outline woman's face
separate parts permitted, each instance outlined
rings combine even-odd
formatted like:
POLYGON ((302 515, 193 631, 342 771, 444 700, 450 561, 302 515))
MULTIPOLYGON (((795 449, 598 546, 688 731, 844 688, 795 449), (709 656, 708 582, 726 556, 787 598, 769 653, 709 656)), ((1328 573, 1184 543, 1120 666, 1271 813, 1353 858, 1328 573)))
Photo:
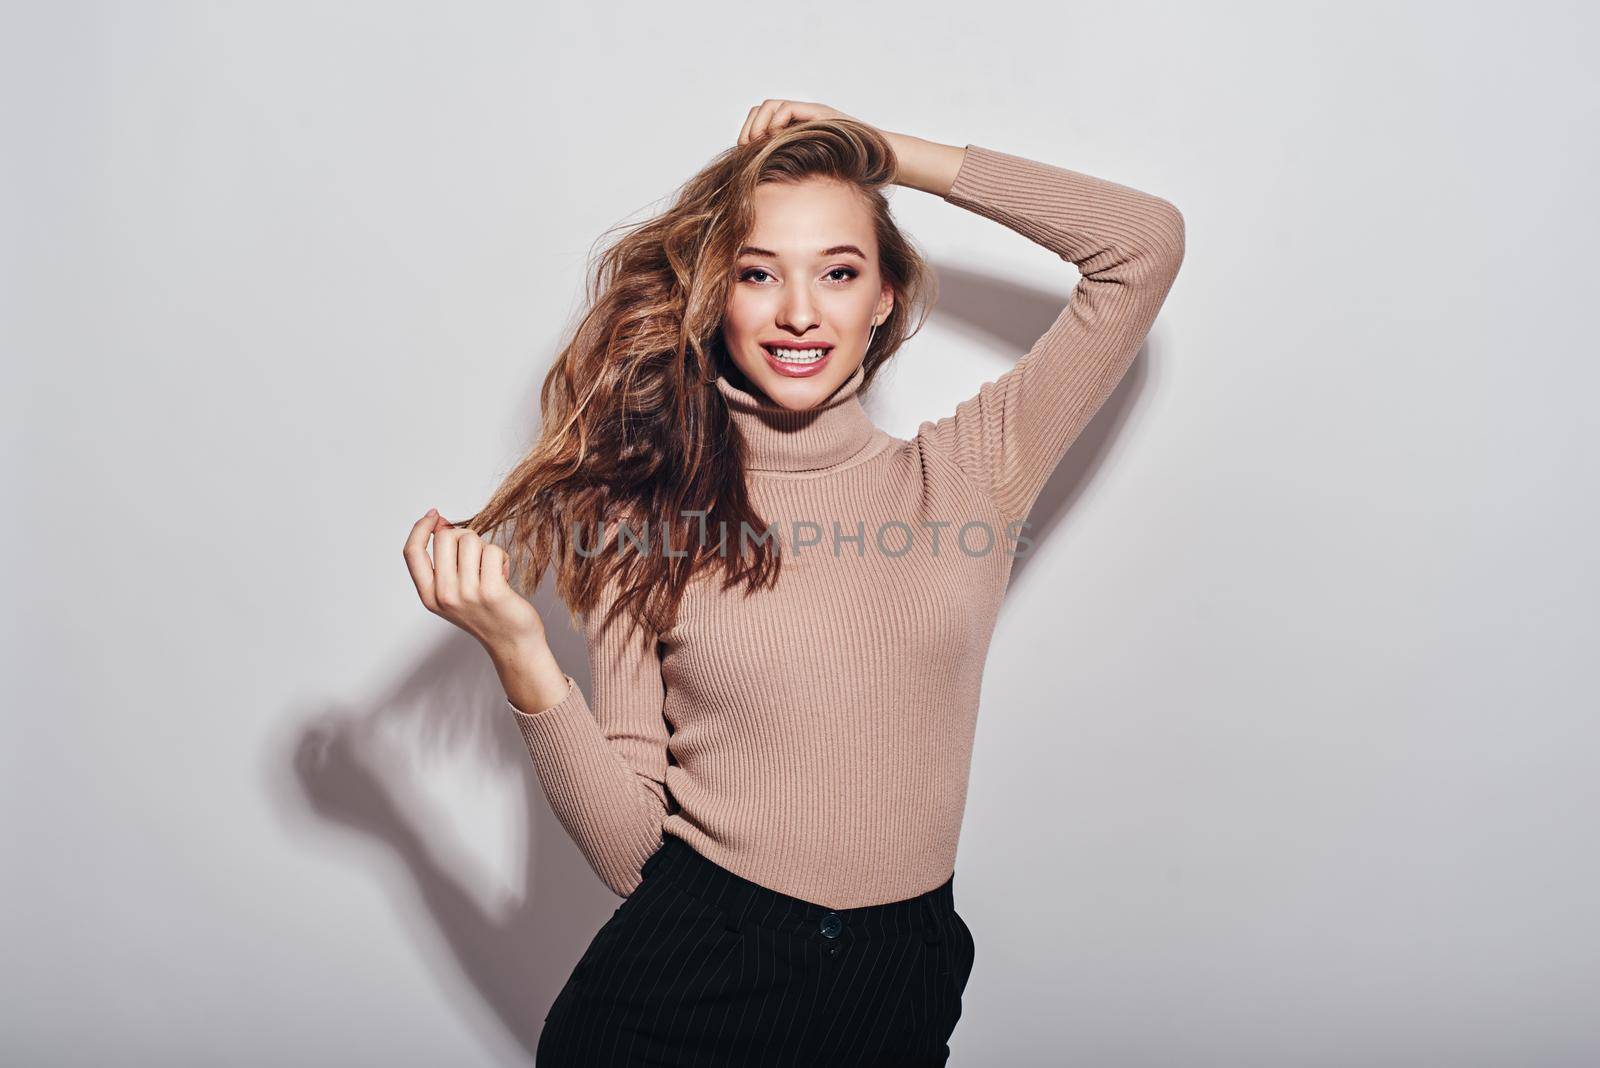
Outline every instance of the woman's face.
POLYGON ((749 381, 777 405, 793 410, 805 410, 827 399, 862 363, 875 318, 880 325, 893 306, 893 291, 881 280, 872 214, 857 189, 823 178, 796 183, 766 182, 754 192, 754 227, 737 257, 723 324, 724 340, 734 363, 749 381))

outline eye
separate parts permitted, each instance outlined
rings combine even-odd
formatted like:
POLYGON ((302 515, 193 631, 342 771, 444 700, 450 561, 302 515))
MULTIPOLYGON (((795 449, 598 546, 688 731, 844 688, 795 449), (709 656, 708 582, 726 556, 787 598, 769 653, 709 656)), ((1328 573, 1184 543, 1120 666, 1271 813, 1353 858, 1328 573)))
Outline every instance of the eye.
MULTIPOLYGON (((856 269, 846 266, 838 266, 827 271, 824 277, 834 284, 844 284, 858 277, 859 273, 856 269), (840 275, 844 277, 835 277, 840 275)), ((755 276, 770 278, 770 273, 763 268, 753 267, 740 273, 739 278, 742 281, 758 282, 762 279, 755 276)))

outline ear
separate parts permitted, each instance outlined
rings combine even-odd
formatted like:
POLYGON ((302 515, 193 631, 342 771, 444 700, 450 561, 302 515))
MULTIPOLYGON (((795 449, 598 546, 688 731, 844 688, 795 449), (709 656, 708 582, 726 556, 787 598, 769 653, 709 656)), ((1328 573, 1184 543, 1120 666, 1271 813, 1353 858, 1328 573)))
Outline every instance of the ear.
POLYGON ((875 307, 873 319, 880 325, 886 321, 894 306, 894 289, 886 283, 882 287, 879 299, 875 307))

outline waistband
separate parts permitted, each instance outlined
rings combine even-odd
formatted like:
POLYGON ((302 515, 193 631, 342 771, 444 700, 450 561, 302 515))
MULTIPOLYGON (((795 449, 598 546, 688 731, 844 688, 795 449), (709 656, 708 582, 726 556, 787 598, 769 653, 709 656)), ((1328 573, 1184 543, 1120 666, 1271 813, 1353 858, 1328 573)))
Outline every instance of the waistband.
POLYGON ((930 944, 939 940, 943 928, 942 917, 954 909, 953 874, 941 885, 908 899, 866 906, 834 909, 765 887, 724 868, 695 851, 686 841, 664 832, 662 847, 645 862, 641 872, 643 879, 664 880, 723 910, 729 930, 739 930, 747 923, 827 941, 845 936, 854 939, 904 936, 919 931, 930 944))

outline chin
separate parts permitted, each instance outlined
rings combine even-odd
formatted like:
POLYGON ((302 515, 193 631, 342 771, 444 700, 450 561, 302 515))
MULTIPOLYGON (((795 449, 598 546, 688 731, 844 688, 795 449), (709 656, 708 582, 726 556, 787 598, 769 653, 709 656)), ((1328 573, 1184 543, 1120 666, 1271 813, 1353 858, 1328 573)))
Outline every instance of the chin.
POLYGON ((757 367, 740 367, 746 377, 770 399, 781 406, 793 410, 804 410, 821 403, 830 397, 855 371, 860 361, 841 361, 837 350, 833 350, 816 370, 801 374, 788 373, 772 366, 763 349, 763 358, 757 367))
POLYGON ((771 400, 790 410, 804 410, 815 406, 827 398, 839 385, 832 375, 796 380, 769 374, 756 384, 771 400))

